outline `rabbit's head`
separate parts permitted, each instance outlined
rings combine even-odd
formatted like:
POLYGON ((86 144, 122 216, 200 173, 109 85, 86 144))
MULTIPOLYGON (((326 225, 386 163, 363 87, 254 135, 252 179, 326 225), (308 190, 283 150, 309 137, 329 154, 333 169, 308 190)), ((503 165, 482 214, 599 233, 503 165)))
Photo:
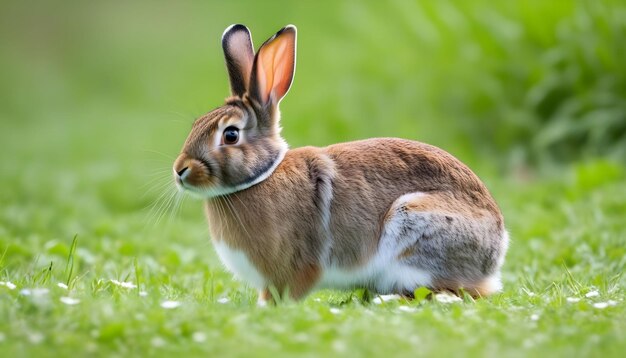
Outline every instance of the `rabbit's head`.
POLYGON ((274 170, 282 160, 287 150, 287 143, 280 137, 279 114, 278 104, 289 90, 295 71, 296 37, 296 28, 291 25, 284 27, 262 45, 255 56, 249 30, 244 25, 232 25, 224 31, 222 42, 230 83, 232 97, 228 98, 223 106, 210 112, 196 120, 180 154, 173 165, 174 175, 178 187, 205 198, 223 195, 245 189, 266 179, 274 170))

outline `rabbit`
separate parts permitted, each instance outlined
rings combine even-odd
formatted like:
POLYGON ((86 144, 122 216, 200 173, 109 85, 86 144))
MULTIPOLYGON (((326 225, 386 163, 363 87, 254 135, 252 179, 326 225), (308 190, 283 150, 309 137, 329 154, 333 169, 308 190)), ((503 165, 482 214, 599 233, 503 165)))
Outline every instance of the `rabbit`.
POLYGON ((221 39, 232 93, 223 105, 196 120, 173 166, 174 178, 179 189, 204 199, 212 243, 221 261, 235 276, 258 290, 260 302, 273 300, 272 291, 297 300, 320 288, 345 289, 364 288, 379 294, 396 294, 410 296, 416 288, 425 287, 435 291, 467 292, 476 297, 489 295, 501 289, 500 272, 508 246, 508 236, 500 209, 480 179, 465 165, 442 149, 415 141, 393 138, 376 138, 327 146, 290 149, 281 135, 279 103, 289 91, 295 72, 296 44, 296 27, 292 25, 283 28, 265 42, 255 55, 250 32, 245 25, 235 24, 225 30, 221 39))

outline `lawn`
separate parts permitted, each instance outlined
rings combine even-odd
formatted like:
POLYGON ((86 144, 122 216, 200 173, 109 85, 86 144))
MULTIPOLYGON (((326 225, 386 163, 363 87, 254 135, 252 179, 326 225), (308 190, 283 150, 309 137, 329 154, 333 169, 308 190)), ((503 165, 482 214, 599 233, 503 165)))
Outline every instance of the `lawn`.
POLYGON ((395 1, 386 6, 347 1, 320 5, 280 3, 266 6, 252 2, 223 5, 198 2, 176 4, 111 2, 58 5, 7 4, 0 15, 0 326, 1 356, 168 356, 172 354, 196 356, 445 355, 478 356, 621 356, 626 349, 626 253, 625 76, 620 57, 626 32, 626 8, 617 2, 526 2, 492 8, 485 2, 415 4, 395 1), (489 187, 503 211, 512 242, 503 271, 504 292, 485 299, 448 302, 442 299, 389 300, 364 292, 319 291, 300 302, 282 302, 275 306, 257 307, 257 293, 225 272, 212 248, 200 201, 176 194, 170 169, 195 117, 221 104, 228 90, 219 39, 224 28, 235 21, 249 24, 257 46, 281 26, 294 22, 299 28, 298 66, 294 86, 282 104, 284 135, 291 146, 318 145, 376 136, 399 136, 439 145, 469 164, 489 187), (595 62, 586 57, 587 45, 598 58, 595 62), (563 92, 563 80, 576 90, 563 92))

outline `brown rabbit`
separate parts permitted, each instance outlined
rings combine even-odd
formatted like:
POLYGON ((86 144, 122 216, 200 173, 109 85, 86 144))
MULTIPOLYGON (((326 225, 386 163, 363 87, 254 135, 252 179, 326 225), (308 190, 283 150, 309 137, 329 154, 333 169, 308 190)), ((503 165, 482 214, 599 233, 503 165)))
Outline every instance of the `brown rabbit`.
POLYGON ((484 296, 500 290, 500 269, 507 251, 508 237, 499 208, 479 178, 466 166, 447 152, 429 145, 404 139, 380 138, 333 145, 323 148, 307 147, 290 150, 281 135, 279 103, 289 90, 295 72, 296 28, 291 25, 284 27, 262 45, 255 56, 249 31, 244 25, 233 25, 226 29, 222 38, 232 95, 225 104, 196 120, 179 156, 174 163, 174 176, 179 188, 206 199, 206 211, 215 248, 225 266, 237 276, 260 290, 260 299, 268 299, 270 286, 297 299, 316 288, 347 288, 364 287, 379 293, 395 293, 409 295, 418 287, 425 286, 431 289, 457 291, 462 288, 476 296, 484 296))

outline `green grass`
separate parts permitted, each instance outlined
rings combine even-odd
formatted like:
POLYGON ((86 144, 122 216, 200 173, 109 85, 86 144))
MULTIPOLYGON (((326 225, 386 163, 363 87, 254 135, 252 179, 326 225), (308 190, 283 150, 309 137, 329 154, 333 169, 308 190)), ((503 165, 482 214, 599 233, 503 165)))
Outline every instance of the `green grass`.
MULTIPOLYGON (((626 210, 624 170, 604 163, 594 163, 568 171, 559 180, 528 183, 494 182, 490 185, 501 202, 512 237, 510 253, 504 269, 504 293, 486 299, 449 304, 432 301, 393 301, 378 305, 361 298, 362 293, 326 291, 313 294, 303 302, 286 302, 276 307, 256 307, 256 293, 225 273, 211 249, 198 202, 188 203, 181 214, 160 224, 146 227, 146 215, 141 211, 118 212, 102 207, 67 212, 68 201, 81 204, 96 195, 92 190, 69 189, 30 209, 22 197, 27 178, 16 178, 16 189, 4 194, 0 243, 5 250, 0 281, 10 281, 18 287, 13 290, 0 286, 1 351, 18 354, 53 353, 57 355, 82 354, 163 354, 181 352, 203 355, 212 354, 341 353, 381 355, 391 351, 401 355, 476 354, 525 356, 532 354, 576 355, 617 355, 625 348, 626 308, 623 271, 626 265, 623 214, 626 210), (42 296, 24 295, 22 289, 45 288, 50 291, 42 296), (121 288, 110 280, 133 282, 138 288, 121 288), (166 309, 160 305, 167 300, 181 302, 178 308, 166 309), (74 306, 60 302, 62 296, 81 300, 74 306), (613 301, 615 305, 597 309, 594 304, 613 301), (71 231, 78 233, 74 250, 71 231), (569 297, 581 299, 574 303, 566 301, 569 297), (58 283, 68 284, 69 290, 59 287, 58 283), (595 290, 599 296, 585 297, 595 290)), ((84 174, 70 174, 65 180, 80 181, 84 174)))
POLYGON ((391 2, 385 6, 349 1, 313 5, 306 3, 256 4, 81 2, 66 5, 19 2, 3 5, 0 20, 0 279, 17 287, 0 286, 0 352, 5 356, 234 355, 349 355, 590 356, 621 356, 626 347, 626 277, 626 166, 624 162, 623 53, 624 7, 617 2, 469 2, 455 6, 445 2, 391 2), (284 134, 291 146, 318 145, 374 136, 399 136, 437 144, 471 165, 485 181, 502 208, 512 241, 503 272, 504 292, 486 299, 446 304, 433 300, 372 302, 361 292, 321 291, 300 302, 283 302, 275 307, 256 307, 256 293, 225 272, 213 251, 199 201, 172 198, 171 165, 195 117, 220 104, 228 91, 218 39, 225 26, 237 21, 250 25, 257 45, 284 24, 295 23, 299 29, 298 67, 294 86, 282 104, 284 134), (131 282, 138 287, 123 288, 112 281, 131 282), (163 308, 165 301, 180 302, 178 308, 163 308), (563 92, 558 85, 565 83, 576 90, 563 92), (543 164, 532 168, 533 158, 543 164))

